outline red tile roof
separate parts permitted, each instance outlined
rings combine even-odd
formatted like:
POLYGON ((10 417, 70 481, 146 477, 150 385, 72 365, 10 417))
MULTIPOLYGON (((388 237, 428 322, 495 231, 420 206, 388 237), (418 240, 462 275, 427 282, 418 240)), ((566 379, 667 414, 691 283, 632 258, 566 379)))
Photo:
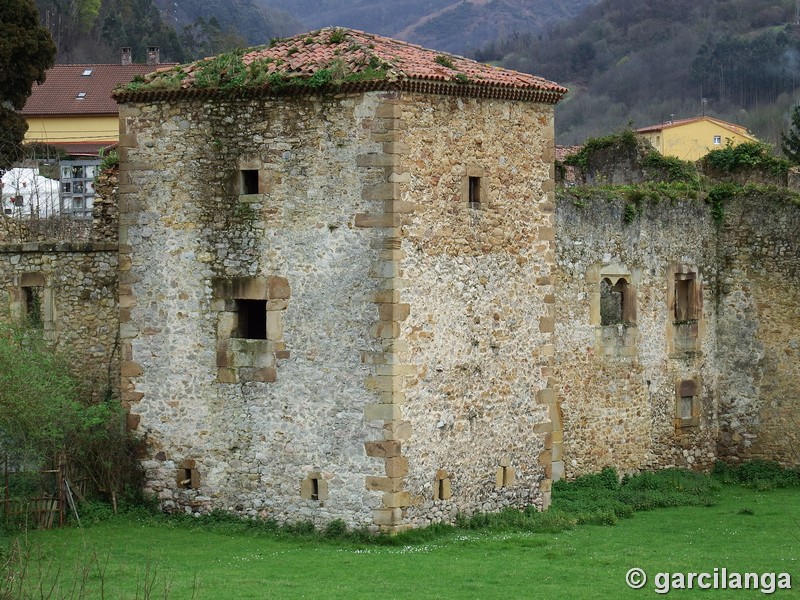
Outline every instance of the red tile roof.
POLYGON ((115 86, 129 82, 137 75, 144 75, 154 70, 154 65, 138 64, 125 65, 117 64, 68 64, 56 65, 47 71, 45 82, 32 88, 32 93, 21 112, 25 116, 96 115, 116 115, 119 107, 111 97, 111 93, 115 86))
MULTIPOLYGON (((148 76, 140 90, 118 89, 114 96, 120 101, 153 99, 183 95, 217 95, 227 88, 256 90, 275 93, 277 80, 290 85, 307 81, 324 69, 337 89, 409 89, 420 91, 513 98, 555 103, 567 92, 566 88, 536 76, 480 63, 462 57, 439 52, 404 42, 356 30, 326 28, 276 42, 269 47, 257 47, 244 52, 240 60, 249 70, 243 75, 232 70, 226 84, 224 68, 221 79, 209 81, 208 75, 216 76, 208 66, 220 66, 220 61, 209 58, 156 75, 148 76), (268 79, 271 74, 273 78, 272 87, 268 79), (240 77, 241 83, 233 82, 240 77)), ((299 93, 301 86, 295 85, 293 91, 299 93)))

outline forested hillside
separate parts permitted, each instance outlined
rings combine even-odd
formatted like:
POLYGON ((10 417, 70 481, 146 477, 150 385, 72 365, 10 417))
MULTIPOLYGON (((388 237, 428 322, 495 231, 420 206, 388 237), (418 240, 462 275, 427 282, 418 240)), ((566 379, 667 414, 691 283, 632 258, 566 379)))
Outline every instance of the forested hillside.
POLYGON ((121 46, 132 47, 135 62, 144 62, 146 46, 160 46, 162 62, 181 62, 225 51, 235 47, 267 43, 272 38, 299 32, 301 25, 285 12, 265 6, 260 1, 243 0, 35 0, 43 23, 48 28, 57 46, 57 63, 114 62, 119 60, 121 46))
POLYGON ((496 38, 516 31, 541 31, 549 24, 576 15, 585 6, 598 0, 326 0, 262 0, 269 5, 289 12, 302 22, 305 30, 328 26, 350 27, 413 42, 431 48, 461 54, 470 52, 496 38))
POLYGON ((544 34, 514 34, 502 37, 475 54, 479 60, 493 60, 511 68, 532 72, 571 87, 572 93, 557 109, 558 143, 578 143, 588 136, 601 135, 629 124, 643 126, 669 119, 696 116, 705 113, 743 124, 767 141, 777 142, 800 83, 800 27, 795 26, 795 0, 671 0, 663 3, 646 0, 604 0, 585 9, 578 17, 549 28, 544 34))

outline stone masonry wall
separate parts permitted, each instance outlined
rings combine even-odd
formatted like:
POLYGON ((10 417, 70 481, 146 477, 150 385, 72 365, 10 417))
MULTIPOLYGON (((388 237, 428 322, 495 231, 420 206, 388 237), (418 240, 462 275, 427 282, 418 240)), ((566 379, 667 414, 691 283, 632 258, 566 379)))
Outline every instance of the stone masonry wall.
POLYGON ((117 339, 117 244, 105 242, 86 243, 52 242, 30 242, 22 244, 5 243, 0 246, 0 318, 9 324, 20 325, 31 319, 41 328, 46 338, 69 359, 75 374, 88 388, 96 399, 117 392, 119 357, 117 339))
POLYGON ((631 224, 623 222, 623 204, 597 198, 577 205, 567 199, 559 200, 556 213, 557 262, 556 289, 556 379, 564 430, 564 460, 568 478, 614 466, 622 473, 671 466, 707 467, 714 461, 717 425, 716 386, 719 374, 715 359, 715 287, 717 276, 714 227, 707 206, 690 200, 674 204, 647 205, 631 224), (602 279, 615 283, 621 277, 630 285, 629 308, 635 313, 623 323, 603 325, 599 302, 602 279), (697 274, 697 321, 677 324, 673 305, 676 270, 697 274), (686 380, 695 383, 695 417, 679 420, 680 384, 686 380), (682 337, 686 326, 695 328, 689 344, 682 337))
POLYGON ((721 375, 719 386, 720 422, 719 455, 728 460, 761 459, 778 460, 786 464, 800 464, 800 398, 797 387, 800 380, 800 255, 797 233, 800 229, 800 205, 755 194, 743 201, 725 206, 723 230, 719 252, 721 269, 718 343, 721 375))
POLYGON ((380 510, 382 494, 365 486, 366 477, 384 476, 384 461, 365 452, 365 443, 382 438, 381 422, 365 419, 365 409, 379 402, 379 392, 367 386, 377 368, 361 355, 380 350, 381 339, 367 335, 379 316, 375 301, 380 282, 370 276, 384 235, 361 215, 383 211, 383 172, 358 158, 382 150, 379 93, 353 97, 311 98, 121 106, 121 277, 123 394, 148 442, 147 483, 166 509, 202 511, 218 508, 285 521, 307 519, 322 523, 339 517, 356 526, 373 523, 373 510, 380 510), (266 307, 267 340, 238 339, 234 332, 246 300, 266 307))
POLYGON ((415 525, 452 520, 457 512, 496 511, 505 506, 548 505, 553 456, 551 369, 553 318, 553 291, 551 276, 554 254, 552 158, 553 146, 552 105, 415 96, 402 99, 397 109, 405 124, 403 141, 408 148, 396 177, 401 187, 400 197, 414 206, 404 218, 399 263, 404 286, 399 293, 409 312, 399 328, 406 362, 412 365, 404 389, 403 417, 410 424, 411 434, 403 449, 408 462, 407 487, 411 495, 406 521, 415 525), (469 178, 479 179, 479 203, 469 204, 469 178))

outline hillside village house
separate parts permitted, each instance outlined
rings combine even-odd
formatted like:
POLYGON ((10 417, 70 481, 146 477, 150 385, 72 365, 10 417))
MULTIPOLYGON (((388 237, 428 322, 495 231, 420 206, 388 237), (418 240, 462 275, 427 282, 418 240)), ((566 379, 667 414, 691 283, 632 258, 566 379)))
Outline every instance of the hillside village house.
POLYGON ((147 64, 132 64, 130 48, 122 48, 121 64, 60 64, 48 69, 45 81, 33 87, 32 92, 21 112, 28 125, 24 143, 42 143, 58 147, 70 155, 71 160, 61 162, 59 176, 61 186, 59 200, 45 213, 40 209, 41 203, 25 203, 26 195, 16 194, 12 196, 22 204, 13 205, 8 199, 12 190, 7 184, 3 191, 4 200, 3 211, 11 215, 52 214, 60 212, 90 218, 94 195, 93 183, 100 163, 99 156, 102 150, 115 146, 119 136, 119 118, 117 104, 110 96, 115 86, 129 82, 135 77, 151 72, 160 64, 158 47, 149 47, 147 64))
POLYGON ((119 119, 117 105, 110 95, 115 86, 129 82, 136 77, 152 72, 159 63, 159 48, 153 47, 148 50, 148 64, 134 64, 130 62, 131 55, 130 48, 122 48, 121 64, 60 64, 48 69, 44 83, 34 86, 21 114, 25 117, 28 127, 24 142, 29 143, 36 142, 58 146, 74 157, 97 157, 101 149, 113 145, 118 141, 119 129, 119 119))
POLYGON ((712 150, 722 148, 729 143, 736 145, 741 143, 758 141, 745 127, 707 116, 677 120, 672 120, 662 123, 641 128, 636 130, 637 135, 647 140, 657 151, 666 156, 673 156, 685 161, 696 161, 712 150))

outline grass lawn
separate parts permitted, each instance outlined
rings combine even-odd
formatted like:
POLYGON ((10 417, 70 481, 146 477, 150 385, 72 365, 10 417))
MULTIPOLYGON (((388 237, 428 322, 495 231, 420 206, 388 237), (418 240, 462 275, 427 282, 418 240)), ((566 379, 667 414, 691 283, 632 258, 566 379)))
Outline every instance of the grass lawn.
MULTIPOLYGON (((33 532, 26 536, 39 559, 33 562, 51 574, 60 570, 59 585, 63 587, 95 553, 99 563, 84 580, 93 588, 84 598, 144 598, 146 582, 155 580, 153 598, 164 598, 166 585, 169 599, 360 598, 515 598, 573 599, 658 597, 652 580, 658 572, 713 572, 714 567, 743 572, 789 572, 793 590, 775 590, 774 598, 800 598, 800 487, 762 491, 726 484, 718 493, 717 506, 670 508, 639 512, 613 526, 583 525, 558 533, 537 533, 509 530, 454 530, 425 543, 390 546, 341 542, 290 540, 253 532, 236 534, 137 521, 135 517, 122 516, 87 527, 33 532), (642 590, 630 590, 624 578, 631 567, 642 567, 650 578, 642 590)), ((765 596, 757 590, 691 590, 671 590, 669 598, 752 598, 765 596)), ((30 573, 26 579, 33 582, 38 575, 30 573)))

